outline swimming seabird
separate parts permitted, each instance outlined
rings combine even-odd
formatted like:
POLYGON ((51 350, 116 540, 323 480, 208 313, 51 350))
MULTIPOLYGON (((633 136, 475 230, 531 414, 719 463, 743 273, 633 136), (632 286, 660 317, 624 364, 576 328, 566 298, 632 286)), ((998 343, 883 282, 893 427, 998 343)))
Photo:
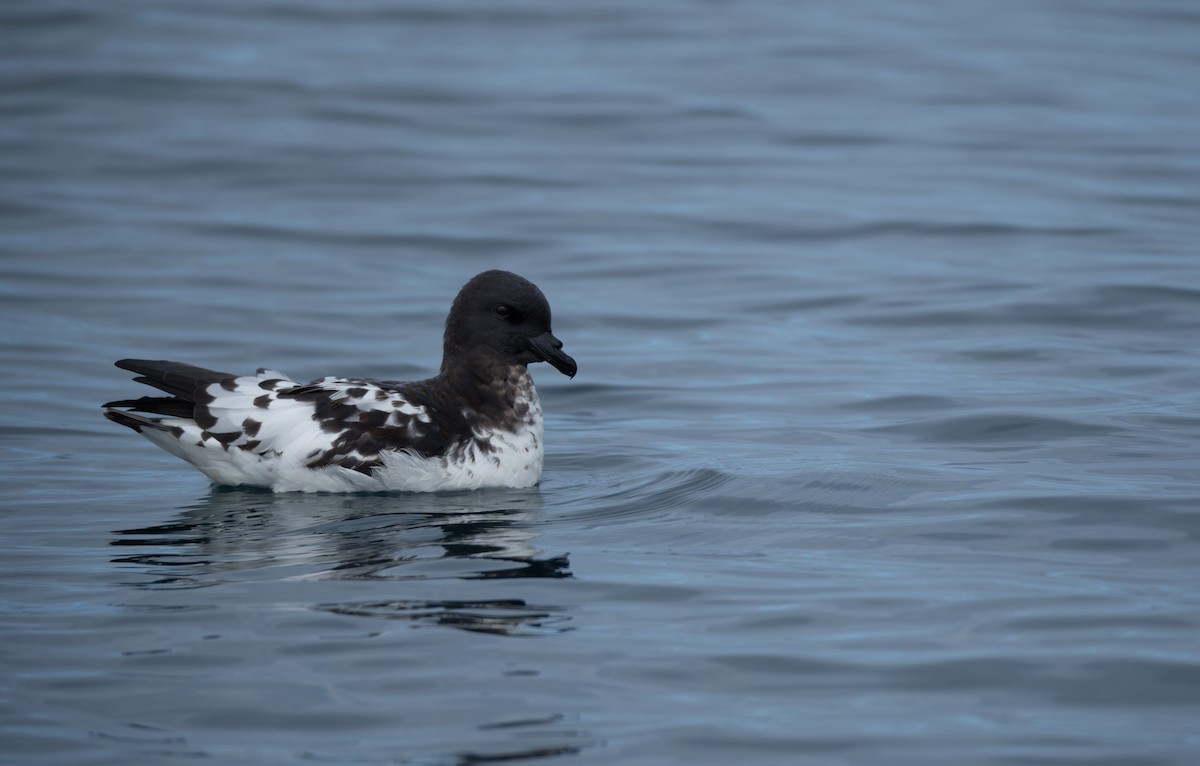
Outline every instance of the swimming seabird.
POLYGON ((303 385, 267 368, 245 377, 172 361, 123 359, 115 364, 138 375, 134 380, 169 394, 105 403, 104 415, 195 466, 217 484, 267 487, 277 491, 429 491, 534 486, 540 480, 543 464, 543 422, 540 402, 526 365, 543 360, 571 378, 578 368, 551 330, 551 310, 543 293, 532 283, 514 273, 493 270, 475 276, 458 292, 446 321, 440 373, 415 383, 330 376, 303 385))

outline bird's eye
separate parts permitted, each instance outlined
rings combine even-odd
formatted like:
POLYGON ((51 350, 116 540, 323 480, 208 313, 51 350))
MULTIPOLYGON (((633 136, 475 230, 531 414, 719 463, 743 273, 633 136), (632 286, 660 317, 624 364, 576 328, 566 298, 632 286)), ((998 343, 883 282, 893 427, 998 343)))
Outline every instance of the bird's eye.
POLYGON ((493 308, 493 314, 498 318, 506 320, 512 317, 514 313, 512 308, 505 304, 500 304, 493 308))

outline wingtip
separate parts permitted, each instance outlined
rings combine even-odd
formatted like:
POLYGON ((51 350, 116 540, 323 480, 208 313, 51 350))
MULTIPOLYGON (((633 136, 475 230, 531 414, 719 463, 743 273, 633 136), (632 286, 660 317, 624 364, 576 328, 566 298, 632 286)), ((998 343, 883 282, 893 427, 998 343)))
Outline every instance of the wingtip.
MULTIPOLYGON (((112 421, 140 433, 147 427, 157 430, 169 430, 168 426, 163 425, 160 420, 145 417, 129 412, 110 408, 106 404, 102 415, 112 421)), ((109 404, 119 404, 115 402, 109 404)))
POLYGON ((141 434, 142 425, 137 418, 126 413, 118 410, 109 409, 107 404, 102 413, 104 417, 120 425, 125 426, 141 434))

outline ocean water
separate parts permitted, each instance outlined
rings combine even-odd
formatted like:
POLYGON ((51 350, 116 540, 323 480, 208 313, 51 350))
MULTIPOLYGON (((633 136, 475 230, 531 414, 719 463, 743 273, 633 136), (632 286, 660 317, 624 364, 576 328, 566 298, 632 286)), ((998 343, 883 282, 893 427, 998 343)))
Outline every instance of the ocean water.
POLYGON ((1200 16, 1187 1, 848 2, 317 2, 9 0, 0 12, 0 762, 16 764, 637 764, 931 764, 1187 766, 1200 762, 1200 16), (461 283, 486 268, 509 268, 540 284, 555 310, 555 331, 581 366, 574 381, 536 367, 546 417, 547 467, 539 489, 434 495, 300 495, 212 489, 201 474, 100 416, 99 404, 137 391, 113 359, 168 358, 240 372, 272 366, 303 380, 333 373, 409 379, 436 371, 444 312, 461 283))

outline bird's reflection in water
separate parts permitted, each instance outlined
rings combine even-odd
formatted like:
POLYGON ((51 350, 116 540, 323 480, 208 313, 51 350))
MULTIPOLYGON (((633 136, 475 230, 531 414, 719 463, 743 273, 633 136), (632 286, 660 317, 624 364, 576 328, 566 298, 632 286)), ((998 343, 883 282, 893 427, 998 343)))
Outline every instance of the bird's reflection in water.
MULTIPOLYGON (((540 534, 541 494, 536 489, 417 495, 305 495, 236 490, 214 490, 201 502, 181 510, 169 523, 114 532, 113 545, 128 551, 112 560, 149 578, 129 584, 152 589, 203 588, 241 580, 286 579, 360 580, 378 582, 442 579, 491 580, 514 578, 570 578, 567 556, 547 556, 532 544, 540 534)), ((423 600, 401 588, 400 598, 314 605, 315 609, 345 615, 404 620, 503 635, 533 635, 566 630, 562 607, 529 604, 519 599, 423 600)))

